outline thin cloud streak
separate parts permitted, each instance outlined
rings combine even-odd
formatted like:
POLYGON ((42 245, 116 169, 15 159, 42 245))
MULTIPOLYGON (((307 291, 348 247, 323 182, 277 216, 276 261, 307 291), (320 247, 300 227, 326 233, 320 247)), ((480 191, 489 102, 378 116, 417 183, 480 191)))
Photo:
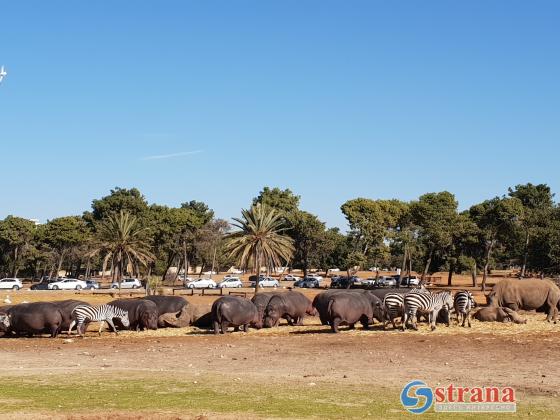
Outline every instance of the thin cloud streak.
POLYGON ((203 153, 203 150, 197 150, 193 151, 183 152, 169 154, 161 155, 157 155, 149 156, 141 158, 142 161, 157 160, 167 159, 172 158, 185 156, 203 153))

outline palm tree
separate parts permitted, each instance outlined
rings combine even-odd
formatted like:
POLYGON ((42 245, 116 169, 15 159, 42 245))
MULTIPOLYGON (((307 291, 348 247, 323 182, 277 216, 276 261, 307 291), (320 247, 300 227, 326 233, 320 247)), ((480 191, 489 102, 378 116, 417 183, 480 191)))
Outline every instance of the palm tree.
POLYGON ((145 266, 155 259, 154 255, 150 252, 146 237, 146 233, 147 229, 139 226, 137 218, 129 213, 121 210, 120 213, 112 215, 100 222, 97 226, 97 238, 96 245, 89 256, 92 256, 99 253, 103 254, 104 260, 104 265, 103 270, 105 270, 108 262, 110 261, 114 273, 116 270, 116 278, 119 284, 119 292, 124 271, 134 271, 138 272, 138 264, 145 266))
POLYGON ((273 209, 259 203, 253 206, 248 210, 242 210, 242 218, 234 218, 233 226, 239 229, 228 236, 227 248, 231 256, 237 259, 241 268, 246 269, 252 266, 255 270, 257 277, 255 293, 259 291, 259 281, 260 269, 263 264, 270 270, 280 266, 284 262, 289 260, 292 256, 294 251, 293 240, 288 236, 284 234, 284 220, 280 214, 273 209))

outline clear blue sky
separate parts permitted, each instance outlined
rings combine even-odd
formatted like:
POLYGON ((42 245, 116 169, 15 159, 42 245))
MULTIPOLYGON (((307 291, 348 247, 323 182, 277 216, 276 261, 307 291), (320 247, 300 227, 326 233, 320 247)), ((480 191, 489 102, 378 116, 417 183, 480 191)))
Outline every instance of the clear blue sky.
POLYGON ((0 7, 0 61, 9 73, 0 86, 1 203, 0 217, 12 214, 43 220, 69 214, 80 214, 114 186, 138 187, 151 203, 174 205, 193 199, 205 201, 223 218, 236 217, 264 185, 287 187, 302 196, 302 208, 317 214, 331 226, 346 226, 339 205, 354 197, 414 199, 424 192, 448 190, 456 194, 462 208, 487 198, 506 193, 508 186, 526 182, 547 183, 560 194, 560 3, 556 1, 297 1, 184 1, 8 2, 0 7))

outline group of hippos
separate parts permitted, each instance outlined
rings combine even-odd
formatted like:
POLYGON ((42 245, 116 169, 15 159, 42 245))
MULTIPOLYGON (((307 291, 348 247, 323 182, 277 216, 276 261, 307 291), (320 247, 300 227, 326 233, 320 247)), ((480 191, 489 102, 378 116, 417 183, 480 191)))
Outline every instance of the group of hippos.
POLYGON ((118 328, 136 330, 194 326, 204 329, 213 330, 215 334, 226 333, 231 326, 236 331, 247 331, 249 327, 258 329, 276 327, 283 318, 291 325, 301 325, 305 316, 319 316, 322 325, 328 325, 335 334, 341 325, 347 325, 352 329, 356 323, 361 323, 365 330, 377 320, 386 328, 390 321, 396 329, 395 318, 400 317, 401 328, 405 330, 410 322, 415 330, 418 316, 426 317, 433 331, 437 322, 444 322, 449 326, 452 313, 456 313, 457 323, 462 318, 462 326, 471 326, 471 316, 480 321, 527 323, 518 315, 517 310, 534 310, 547 313, 547 320, 556 322, 560 305, 560 289, 552 281, 531 279, 526 280, 506 279, 496 284, 487 296, 487 306, 477 309, 470 291, 460 291, 454 294, 447 291, 433 293, 423 288, 414 289, 344 290, 328 290, 318 294, 312 301, 300 292, 291 290, 286 292, 260 292, 249 299, 236 296, 222 296, 211 305, 193 305, 183 298, 176 296, 150 296, 132 299, 118 299, 101 306, 92 306, 85 302, 74 300, 29 303, 0 307, 0 330, 5 336, 29 336, 48 333, 55 338, 62 330, 70 335, 75 325, 81 336, 90 322, 105 321, 116 333, 118 328))

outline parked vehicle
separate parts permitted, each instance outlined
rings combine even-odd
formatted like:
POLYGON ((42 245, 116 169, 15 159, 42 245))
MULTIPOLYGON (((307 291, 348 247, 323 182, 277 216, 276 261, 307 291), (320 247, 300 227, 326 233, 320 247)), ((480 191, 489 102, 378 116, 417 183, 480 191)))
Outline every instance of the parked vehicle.
POLYGON ((87 286, 86 287, 86 288, 92 290, 101 288, 98 282, 94 280, 90 279, 89 280, 85 280, 87 286))
POLYGON ((377 286, 382 287, 392 287, 396 286, 397 282, 397 281, 394 277, 390 276, 380 276, 377 280, 377 286))
POLYGON ((421 279, 415 276, 409 276, 411 277, 406 276, 401 279, 401 286, 418 286, 420 283, 421 279))
POLYGON ((63 278, 58 281, 54 282, 48 284, 48 290, 79 290, 87 288, 87 283, 82 280, 70 278, 63 278))
POLYGON ((308 274, 306 278, 309 279, 315 279, 320 282, 323 280, 323 277, 317 274, 308 274))
MULTIPOLYGON (((271 287, 276 288, 280 286, 279 281, 270 277, 260 277, 258 281, 259 281, 259 286, 264 288, 269 287, 271 287)), ((251 287, 256 287, 256 281, 254 280, 252 281, 251 282, 251 287)))
POLYGON ((239 278, 235 277, 229 277, 224 279, 222 282, 218 283, 217 286, 219 288, 239 288, 243 287, 242 281, 239 278))
POLYGON ((22 288, 24 286, 23 285, 20 279, 16 278, 4 278, 0 280, 0 289, 10 289, 16 291, 22 288))
MULTIPOLYGON (((137 289, 142 287, 142 285, 141 281, 135 278, 126 278, 121 280, 121 289, 137 289)), ((116 281, 114 281, 111 285, 112 290, 113 289, 118 289, 120 284, 116 281)))
POLYGON ((211 279, 203 278, 204 279, 200 279, 193 281, 192 281, 186 284, 186 287, 190 289, 212 289, 217 287, 217 285, 215 281, 211 279))
POLYGON ((369 278, 367 279, 362 281, 362 285, 369 287, 377 287, 378 285, 376 278, 369 278))
POLYGON ((214 275, 218 274, 217 272, 213 271, 208 271, 201 273, 204 275, 214 275))
POLYGON ((39 283, 34 284, 29 288, 32 290, 49 290, 48 285, 52 283, 60 281, 62 279, 56 278, 52 278, 52 279, 47 276, 43 277, 39 283))
POLYGON ((331 283, 330 287, 332 288, 336 288, 343 289, 351 287, 358 285, 361 285, 361 280, 360 278, 356 276, 352 276, 349 278, 345 276, 337 276, 339 277, 334 277, 331 279, 331 283))
POLYGON ((300 280, 300 277, 290 274, 287 275, 283 277, 283 281, 292 281, 296 282, 300 280))
POLYGON ((243 274, 243 270, 237 269, 231 269, 230 272, 230 274, 235 275, 239 275, 243 274))
POLYGON ((306 277, 305 279, 299 280, 294 283, 294 287, 309 288, 316 288, 320 287, 320 283, 316 278, 310 277, 306 277))

